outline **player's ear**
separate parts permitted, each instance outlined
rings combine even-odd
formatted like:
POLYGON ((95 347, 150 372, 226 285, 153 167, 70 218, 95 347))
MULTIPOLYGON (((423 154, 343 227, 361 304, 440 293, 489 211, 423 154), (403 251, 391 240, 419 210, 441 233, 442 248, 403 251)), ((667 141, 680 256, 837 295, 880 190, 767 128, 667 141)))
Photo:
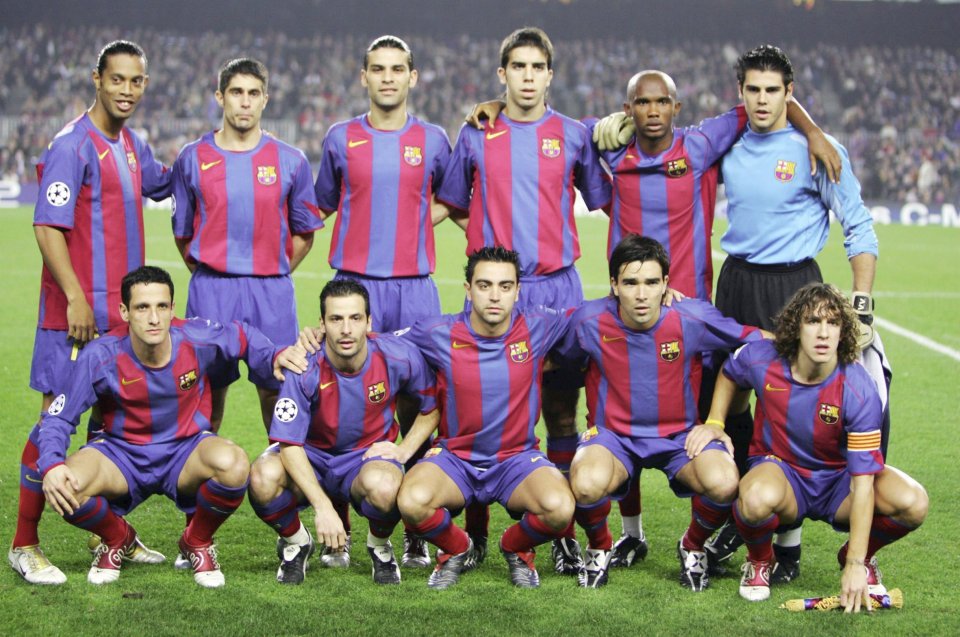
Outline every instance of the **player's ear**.
POLYGON ((360 70, 360 80, 361 84, 364 88, 368 88, 368 84, 366 76, 366 70, 365 68, 360 70))
POLYGON ((794 86, 794 82, 790 82, 786 87, 786 99, 788 99, 792 97, 793 90, 794 86))
POLYGON ((91 76, 96 89, 99 91, 101 87, 101 78, 100 74, 98 70, 94 69, 91 76))
POLYGON ((504 68, 500 66, 497 70, 497 74, 500 82, 502 85, 506 85, 506 73, 504 68))
POLYGON ((414 68, 410 73, 410 82, 409 86, 412 88, 416 86, 418 79, 418 71, 414 68))
POLYGON ((222 92, 218 89, 215 93, 215 98, 218 104, 222 109, 224 105, 224 96, 222 92))
POLYGON ((673 113, 674 117, 675 116, 680 113, 683 104, 679 101, 675 101, 673 113))
POLYGON ((122 301, 119 305, 119 310, 121 318, 125 322, 129 322, 129 313, 127 307, 122 301))

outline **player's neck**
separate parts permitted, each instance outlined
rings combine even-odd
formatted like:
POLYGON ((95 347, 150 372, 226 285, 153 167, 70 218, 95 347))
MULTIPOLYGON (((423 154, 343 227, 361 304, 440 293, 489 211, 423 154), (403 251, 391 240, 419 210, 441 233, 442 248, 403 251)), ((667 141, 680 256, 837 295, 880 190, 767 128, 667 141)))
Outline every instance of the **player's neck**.
POLYGON ((478 335, 485 338, 498 338, 503 335, 509 330, 512 318, 508 317, 503 321, 495 325, 492 325, 484 321, 471 311, 469 319, 471 329, 478 335))
POLYGON ((162 343, 155 345, 150 345, 131 338, 131 345, 134 353, 141 364, 147 367, 154 368, 159 368, 163 367, 169 363, 172 355, 172 341, 169 333, 166 338, 162 343))
POLYGON ((510 119, 517 122, 531 122, 539 120, 546 113, 546 106, 545 102, 541 102, 537 105, 528 109, 524 108, 512 101, 508 98, 503 114, 510 119))
POLYGON ((254 149, 260 142, 263 134, 262 130, 258 127, 243 131, 238 130, 227 125, 225 125, 214 133, 214 138, 215 142, 218 147, 224 150, 233 151, 246 151, 254 149))
POLYGON ((113 139, 118 139, 125 124, 125 120, 117 119, 112 117, 100 106, 99 101, 88 109, 88 117, 95 127, 104 134, 113 139))
POLYGON ((673 145, 674 139, 674 134, 672 129, 667 135, 655 140, 651 140, 638 135, 636 138, 637 143, 637 147, 645 156, 656 156, 667 150, 673 145))
POLYGON ((324 345, 326 358, 335 369, 342 373, 352 375, 361 371, 366 361, 368 354, 368 349, 366 339, 361 347, 356 354, 350 357, 342 357, 338 355, 325 343, 324 345))
POLYGON ((404 105, 388 110, 383 109, 371 104, 371 108, 367 115, 368 123, 377 130, 389 131, 400 130, 406 125, 408 117, 407 109, 404 105))
POLYGON ((820 363, 815 362, 804 356, 800 353, 797 357, 791 364, 791 374, 794 380, 803 384, 813 385, 821 383, 829 377, 838 366, 838 361, 834 359, 828 362, 820 363))

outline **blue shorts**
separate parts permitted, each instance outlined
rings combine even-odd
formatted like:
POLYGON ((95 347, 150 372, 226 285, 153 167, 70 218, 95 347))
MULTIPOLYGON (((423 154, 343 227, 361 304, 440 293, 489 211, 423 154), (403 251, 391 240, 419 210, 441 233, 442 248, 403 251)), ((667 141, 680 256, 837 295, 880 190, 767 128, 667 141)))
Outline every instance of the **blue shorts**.
POLYGON ((849 530, 847 526, 837 524, 834 519, 837 511, 842 503, 850 494, 851 475, 847 470, 813 472, 812 477, 806 478, 799 475, 795 469, 778 457, 771 455, 749 457, 750 470, 763 463, 775 463, 783 472, 792 489, 797 505, 797 523, 806 518, 830 523, 838 531, 845 532, 849 530))
POLYGON ((360 283, 367 290, 370 300, 370 313, 373 332, 394 332, 411 326, 421 319, 441 316, 441 309, 438 291, 432 278, 428 276, 404 277, 385 279, 369 277, 349 272, 339 271, 333 279, 351 279, 360 283))
MULTIPOLYGON (((399 462, 378 457, 363 459, 366 449, 361 449, 338 455, 334 455, 311 445, 304 445, 303 448, 310 462, 318 481, 326 494, 332 499, 339 499, 346 502, 352 502, 350 493, 351 487, 364 465, 369 462, 387 462, 395 466, 403 473, 404 467, 399 462)), ((279 443, 275 443, 266 449, 270 453, 279 453, 279 443)), ((303 497, 300 502, 301 509, 310 505, 303 497)), ((354 502, 354 508, 361 514, 358 504, 354 502)))
POLYGON ((73 341, 68 338, 68 331, 37 328, 36 332, 30 377, 30 387, 43 394, 55 394, 66 390, 75 365, 79 349, 75 350, 73 341))
POLYGON ((196 508, 195 494, 184 495, 177 492, 177 484, 185 463, 198 444, 207 437, 216 435, 208 430, 187 438, 166 442, 141 445, 131 443, 115 436, 101 434, 82 447, 96 450, 117 466, 126 480, 128 487, 128 495, 110 501, 111 509, 119 515, 126 515, 153 494, 163 494, 172 500, 180 510, 191 514, 196 508))
MULTIPOLYGON (((689 431, 684 431, 669 437, 653 438, 625 437, 603 428, 591 427, 581 434, 578 449, 595 445, 599 445, 611 452, 624 466, 631 479, 641 469, 659 469, 668 477, 669 485, 678 497, 690 497, 695 494, 684 484, 675 478, 679 471, 691 461, 684 448, 685 442, 689 431)), ((626 496, 630 482, 629 478, 610 496, 619 500, 626 496)), ((704 451, 714 449, 728 453, 725 446, 717 440, 713 440, 704 447, 704 451)))
POLYGON ((540 450, 523 451, 488 468, 481 468, 438 446, 430 449, 418 463, 433 463, 455 482, 462 494, 466 505, 475 503, 483 505, 498 501, 505 509, 515 489, 532 473, 543 467, 555 467, 540 450))
MULTIPOLYGON (((224 324, 234 321, 244 321, 264 333, 276 346, 287 346, 296 342, 299 332, 293 283, 290 276, 277 276, 261 277, 224 275, 200 266, 190 279, 186 316, 207 318, 224 324)), ((211 385, 218 388, 228 386, 240 377, 238 362, 218 366, 209 372, 211 385)), ((268 389, 278 389, 280 384, 272 375, 261 376, 249 369, 248 379, 256 385, 268 389)))

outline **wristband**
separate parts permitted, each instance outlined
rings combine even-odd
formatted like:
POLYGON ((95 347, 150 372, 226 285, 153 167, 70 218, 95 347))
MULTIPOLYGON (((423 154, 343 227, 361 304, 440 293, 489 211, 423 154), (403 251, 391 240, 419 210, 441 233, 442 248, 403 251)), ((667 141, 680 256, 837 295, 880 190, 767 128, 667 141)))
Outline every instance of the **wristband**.
POLYGON ((709 418, 702 424, 706 425, 715 426, 721 429, 721 430, 725 430, 725 424, 723 421, 716 419, 709 418))

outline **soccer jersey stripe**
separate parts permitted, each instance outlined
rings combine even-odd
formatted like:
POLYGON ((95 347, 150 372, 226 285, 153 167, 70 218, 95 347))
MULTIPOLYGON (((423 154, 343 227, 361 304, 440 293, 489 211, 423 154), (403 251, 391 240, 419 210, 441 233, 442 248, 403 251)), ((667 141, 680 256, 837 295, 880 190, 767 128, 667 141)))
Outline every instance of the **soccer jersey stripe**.
POLYGON ((323 361, 319 365, 319 381, 316 400, 319 406, 314 412, 307 438, 308 444, 324 449, 331 449, 336 445, 340 420, 340 392, 339 379, 334 370, 325 359, 319 359, 323 361), (326 426, 327 422, 336 426, 326 426))
MULTIPOLYGON (((346 215, 338 221, 347 228, 338 238, 338 255, 341 269, 353 272, 365 272, 368 260, 368 251, 361 249, 347 249, 347 246, 370 246, 373 209, 374 189, 376 185, 371 179, 369 189, 365 186, 358 188, 354 185, 357 180, 355 176, 347 174, 344 181, 351 184, 349 191, 345 192, 341 204, 346 210, 346 215), (363 212, 370 211, 370 215, 363 212)), ((371 168, 375 153, 373 137, 358 121, 353 121, 347 128, 345 139, 348 171, 352 172, 363 167, 362 174, 372 174, 371 168)), ((339 213, 344 214, 344 208, 339 213)))
POLYGON ((456 418, 455 423, 449 423, 445 435, 450 441, 446 448, 460 456, 469 459, 474 456, 473 447, 488 415, 484 408, 484 384, 479 360, 480 354, 476 340, 462 324, 458 322, 449 333, 449 375, 452 386, 446 383, 444 388, 448 395, 453 397, 453 404, 448 406, 456 418))
POLYGON ((227 187, 227 167, 224 158, 212 144, 204 142, 197 146, 196 157, 199 173, 199 195, 197 199, 199 218, 195 223, 194 240, 190 246, 195 260, 221 272, 227 271, 228 243, 225 239, 229 236, 229 214, 230 208, 227 187), (217 210, 222 210, 225 214, 217 214, 217 210))
POLYGON ((811 423, 812 435, 802 441, 810 443, 809 451, 812 456, 819 459, 827 469, 842 469, 848 464, 841 448, 841 439, 844 433, 843 424, 843 390, 845 375, 838 369, 827 382, 823 384, 818 395, 809 395, 808 401, 812 399, 817 400, 816 404, 809 402, 804 406, 812 416, 811 423))
POLYGON ((427 271, 432 271, 432 267, 419 263, 426 250, 425 237, 432 234, 425 221, 429 219, 429 203, 431 198, 429 186, 430 178, 425 179, 427 147, 426 133, 423 127, 416 124, 399 137, 398 147, 394 150, 399 171, 397 178, 395 202, 392 218, 388 217, 378 224, 388 226, 380 230, 387 236, 394 235, 392 263, 394 276, 407 276, 413 273, 420 273, 427 266, 427 271), (409 211, 402 221, 398 210, 400 206, 409 211))
MULTIPOLYGON (((594 336, 598 344, 602 369, 599 381, 596 404, 600 420, 596 420, 594 424, 608 428, 622 435, 642 435, 632 424, 633 390, 636 380, 635 376, 631 373, 628 337, 626 333, 617 322, 612 314, 604 313, 599 319, 597 332, 594 336), (618 379, 616 383, 608 382, 614 378, 618 379), (622 389, 627 389, 627 395, 623 395, 622 389)), ((637 395, 638 400, 643 400, 643 396, 637 395)), ((592 358, 590 367, 595 366, 592 358)), ((592 404, 588 396, 588 405, 592 404)))
POLYGON ((150 400, 150 383, 153 379, 149 378, 130 354, 122 353, 117 356, 116 363, 116 368, 118 376, 117 383, 119 390, 118 402, 123 406, 122 410, 126 416, 122 425, 122 432, 111 431, 112 434, 122 436, 125 440, 137 444, 147 444, 153 440, 152 419, 150 400))
POLYGON ((288 251, 292 249, 291 237, 284 221, 288 218, 289 212, 287 201, 283 194, 283 184, 290 181, 290 176, 286 175, 287 166, 282 164, 277 146, 273 144, 264 144, 251 158, 249 169, 251 178, 244 183, 249 183, 253 191, 252 196, 253 208, 251 216, 252 222, 250 241, 247 245, 251 251, 248 257, 252 263, 252 274, 262 276, 274 275, 278 272, 289 271, 288 251))
POLYGON ((180 340, 171 370, 171 381, 175 387, 177 399, 176 430, 172 438, 180 439, 196 434, 202 429, 209 429, 209 416, 211 412, 211 402, 210 391, 206 391, 207 378, 202 372, 195 348, 186 340, 180 340))
POLYGON ((528 448, 533 434, 531 423, 536 423, 540 414, 540 383, 535 380, 539 377, 543 358, 532 355, 536 348, 524 318, 521 314, 516 320, 505 342, 503 353, 509 385, 509 401, 507 409, 507 418, 502 431, 497 458, 502 461, 528 448), (514 391, 523 388, 530 388, 529 391, 514 391))
POLYGON ((685 340, 680 314, 676 312, 668 312, 654 332, 653 344, 657 351, 645 353, 648 360, 656 360, 656 393, 658 424, 657 433, 659 437, 666 437, 689 429, 688 414, 696 414, 694 403, 691 408, 687 344, 685 340))

